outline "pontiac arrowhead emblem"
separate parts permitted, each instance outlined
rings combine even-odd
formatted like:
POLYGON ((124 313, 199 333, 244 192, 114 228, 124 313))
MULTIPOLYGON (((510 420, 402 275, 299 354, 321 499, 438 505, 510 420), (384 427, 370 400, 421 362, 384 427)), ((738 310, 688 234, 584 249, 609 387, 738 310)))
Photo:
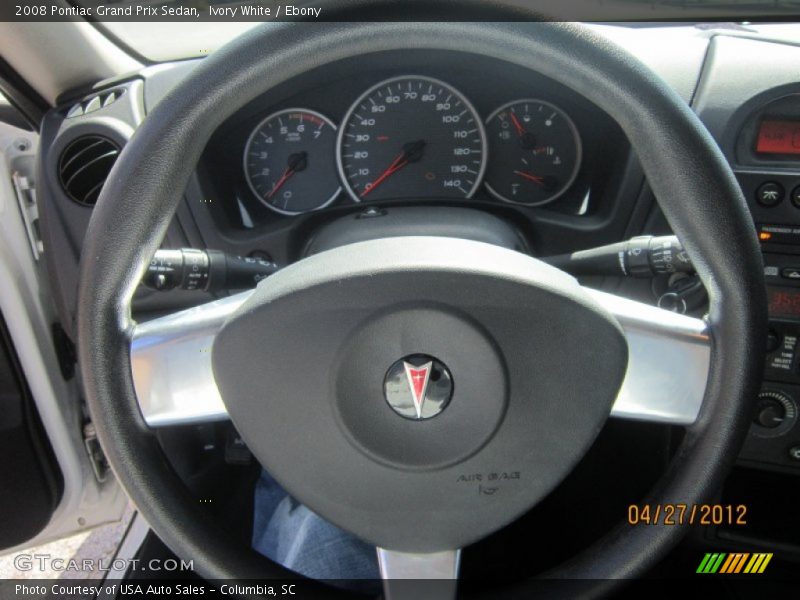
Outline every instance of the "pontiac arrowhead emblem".
POLYGON ((418 419, 422 419, 422 410, 426 395, 432 363, 431 360, 423 365, 416 367, 404 361, 403 364, 408 381, 418 419))
POLYGON ((450 401, 453 393, 453 380, 448 368, 440 361, 428 355, 414 354, 402 358, 394 363, 389 369, 384 380, 384 394, 388 405, 399 415, 412 420, 423 420, 432 418, 441 413, 450 401))

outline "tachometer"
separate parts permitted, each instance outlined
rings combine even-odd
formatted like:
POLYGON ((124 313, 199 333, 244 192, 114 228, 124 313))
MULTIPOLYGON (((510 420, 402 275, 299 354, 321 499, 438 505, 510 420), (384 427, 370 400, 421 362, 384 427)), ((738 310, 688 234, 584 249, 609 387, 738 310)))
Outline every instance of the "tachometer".
POLYGON ((359 98, 348 111, 339 133, 337 148, 337 158, 340 174, 348 192, 355 201, 410 198, 470 198, 481 183, 486 161, 484 128, 475 110, 464 96, 446 83, 424 76, 401 76, 384 81, 372 87, 359 98))
POLYGON ((486 188, 496 197, 503 201, 532 206, 542 205, 557 199, 571 186, 577 176, 581 157, 581 145, 577 129, 567 114, 553 104, 539 100, 528 99, 511 102, 497 109, 487 120, 487 132, 492 159, 486 173, 486 188))
POLYGON ((336 169, 335 154, 336 127, 328 118, 312 110, 294 108, 282 110, 267 117, 255 128, 246 145, 244 156, 244 168, 247 181, 252 191, 268 208, 285 215, 294 215, 322 208, 331 203, 341 191, 336 169))

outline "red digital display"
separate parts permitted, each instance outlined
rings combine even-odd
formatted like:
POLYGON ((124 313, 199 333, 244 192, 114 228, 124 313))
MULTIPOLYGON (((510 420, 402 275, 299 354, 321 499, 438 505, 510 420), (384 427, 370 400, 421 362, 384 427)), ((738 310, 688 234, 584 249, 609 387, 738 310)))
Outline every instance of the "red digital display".
POLYGON ((759 130, 756 147, 756 152, 766 154, 800 155, 800 121, 774 120, 762 120, 759 130))
POLYGON ((770 316, 781 317, 796 317, 800 316, 800 289, 782 288, 776 288, 768 287, 768 294, 769 305, 768 312, 770 316))

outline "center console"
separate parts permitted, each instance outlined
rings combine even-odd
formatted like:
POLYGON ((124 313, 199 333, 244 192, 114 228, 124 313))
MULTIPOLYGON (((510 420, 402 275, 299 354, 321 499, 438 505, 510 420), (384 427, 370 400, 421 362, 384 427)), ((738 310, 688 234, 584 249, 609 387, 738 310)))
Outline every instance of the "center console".
POLYGON ((736 144, 736 163, 746 168, 738 168, 736 174, 751 210, 762 246, 769 305, 769 330, 766 342, 767 352, 762 389, 755 403, 753 420, 748 437, 739 459, 741 464, 753 467, 800 472, 800 425, 798 421, 800 402, 800 94, 789 94, 767 104, 754 112, 742 128, 736 144))

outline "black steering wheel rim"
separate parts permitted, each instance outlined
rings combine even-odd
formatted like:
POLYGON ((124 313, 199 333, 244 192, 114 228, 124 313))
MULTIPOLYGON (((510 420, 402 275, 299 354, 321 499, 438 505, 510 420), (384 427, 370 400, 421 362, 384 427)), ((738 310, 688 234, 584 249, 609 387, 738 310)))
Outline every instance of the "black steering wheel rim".
MULTIPOLYGON (((193 559, 200 574, 209 579, 248 579, 297 576, 230 539, 189 494, 165 458, 156 439, 141 417, 134 392, 129 353, 131 328, 130 299, 147 262, 157 248, 209 137, 228 116, 269 88, 320 64, 378 51, 408 48, 463 50, 465 40, 470 40, 470 52, 487 55, 533 69, 567 86, 601 107, 621 125, 636 151, 661 208, 690 255, 712 301, 708 319, 713 337, 711 367, 700 417, 688 430, 673 462, 646 502, 691 504, 707 498, 719 486, 733 462, 749 425, 749 399, 755 396, 763 361, 763 341, 766 330, 766 300, 760 253, 750 215, 733 174, 712 138, 678 95, 637 60, 584 27, 569 24, 371 23, 358 25, 319 23, 262 27, 253 31, 207 58, 153 110, 121 154, 96 207, 84 242, 79 293, 78 334, 79 357, 88 404, 109 462, 125 489, 163 541, 180 556, 193 559)), ((617 579, 639 576, 682 537, 681 528, 661 525, 635 528, 622 525, 565 564, 545 575, 558 578, 617 579)))

